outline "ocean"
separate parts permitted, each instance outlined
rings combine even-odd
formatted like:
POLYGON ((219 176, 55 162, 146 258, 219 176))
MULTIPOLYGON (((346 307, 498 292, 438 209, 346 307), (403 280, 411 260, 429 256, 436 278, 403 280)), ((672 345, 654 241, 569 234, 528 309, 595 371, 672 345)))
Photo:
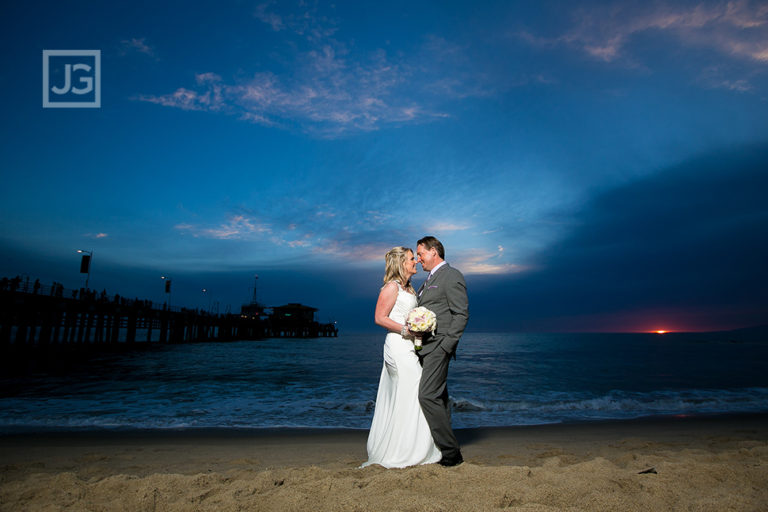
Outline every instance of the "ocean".
MULTIPOLYGON (((0 377, 0 433, 75 429, 294 428, 369 428, 382 364, 383 332, 370 334, 342 334, 337 338, 289 339, 152 346, 142 350, 92 355, 62 366, 48 365, 0 377)), ((698 415, 728 413, 768 412, 768 343, 728 341, 688 335, 628 334, 517 334, 466 332, 449 372, 449 390, 453 405, 454 428, 524 425, 634 418, 658 415, 698 415)))

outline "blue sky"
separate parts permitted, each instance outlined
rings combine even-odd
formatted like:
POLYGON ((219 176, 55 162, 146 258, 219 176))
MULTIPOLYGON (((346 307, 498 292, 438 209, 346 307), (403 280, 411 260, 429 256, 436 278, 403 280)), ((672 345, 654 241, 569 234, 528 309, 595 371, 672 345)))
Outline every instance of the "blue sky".
POLYGON ((93 288, 163 301, 161 274, 173 276, 175 304, 197 307, 214 300, 236 312, 249 298, 254 274, 259 274, 258 299, 271 305, 294 301, 319 307, 321 320, 333 318, 349 329, 370 329, 386 249, 433 233, 445 243, 448 261, 468 276, 473 329, 550 330, 723 329, 764 322, 768 308, 765 292, 768 211, 760 194, 768 183, 768 7, 765 2, 451 2, 238 2, 47 4, 3 6, 1 35, 5 64, 0 83, 6 102, 0 149, 2 174, 0 245, 5 256, 0 271, 81 287, 76 249, 94 250, 93 288), (101 109, 42 109, 41 56, 44 49, 101 49, 101 109))

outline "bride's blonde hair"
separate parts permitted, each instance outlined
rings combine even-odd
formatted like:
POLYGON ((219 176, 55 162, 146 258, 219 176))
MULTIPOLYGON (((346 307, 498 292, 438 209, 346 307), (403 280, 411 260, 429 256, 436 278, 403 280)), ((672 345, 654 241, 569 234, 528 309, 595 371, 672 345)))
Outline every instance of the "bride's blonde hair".
POLYGON ((409 251, 413 257, 413 250, 406 247, 394 247, 386 253, 385 258, 386 265, 385 268, 385 274, 383 280, 384 285, 392 281, 396 281, 409 291, 415 292, 410 282, 410 277, 405 274, 404 264, 408 257, 409 251))

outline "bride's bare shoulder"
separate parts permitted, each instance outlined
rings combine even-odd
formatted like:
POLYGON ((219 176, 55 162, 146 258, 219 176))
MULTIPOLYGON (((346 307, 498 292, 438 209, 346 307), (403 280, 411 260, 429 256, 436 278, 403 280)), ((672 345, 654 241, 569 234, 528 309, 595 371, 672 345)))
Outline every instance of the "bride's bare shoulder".
POLYGON ((398 283, 397 282, 393 280, 386 283, 382 286, 381 290, 382 292, 386 291, 392 293, 390 292, 395 292, 399 291, 400 287, 398 283))

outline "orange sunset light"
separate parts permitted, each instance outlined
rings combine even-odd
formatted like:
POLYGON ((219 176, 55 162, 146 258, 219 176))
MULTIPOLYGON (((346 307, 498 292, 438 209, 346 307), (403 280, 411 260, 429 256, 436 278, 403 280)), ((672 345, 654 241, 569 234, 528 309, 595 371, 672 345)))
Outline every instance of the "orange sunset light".
POLYGON ((668 332, 669 331, 663 330, 656 330, 655 333, 660 334, 664 334, 668 332))

